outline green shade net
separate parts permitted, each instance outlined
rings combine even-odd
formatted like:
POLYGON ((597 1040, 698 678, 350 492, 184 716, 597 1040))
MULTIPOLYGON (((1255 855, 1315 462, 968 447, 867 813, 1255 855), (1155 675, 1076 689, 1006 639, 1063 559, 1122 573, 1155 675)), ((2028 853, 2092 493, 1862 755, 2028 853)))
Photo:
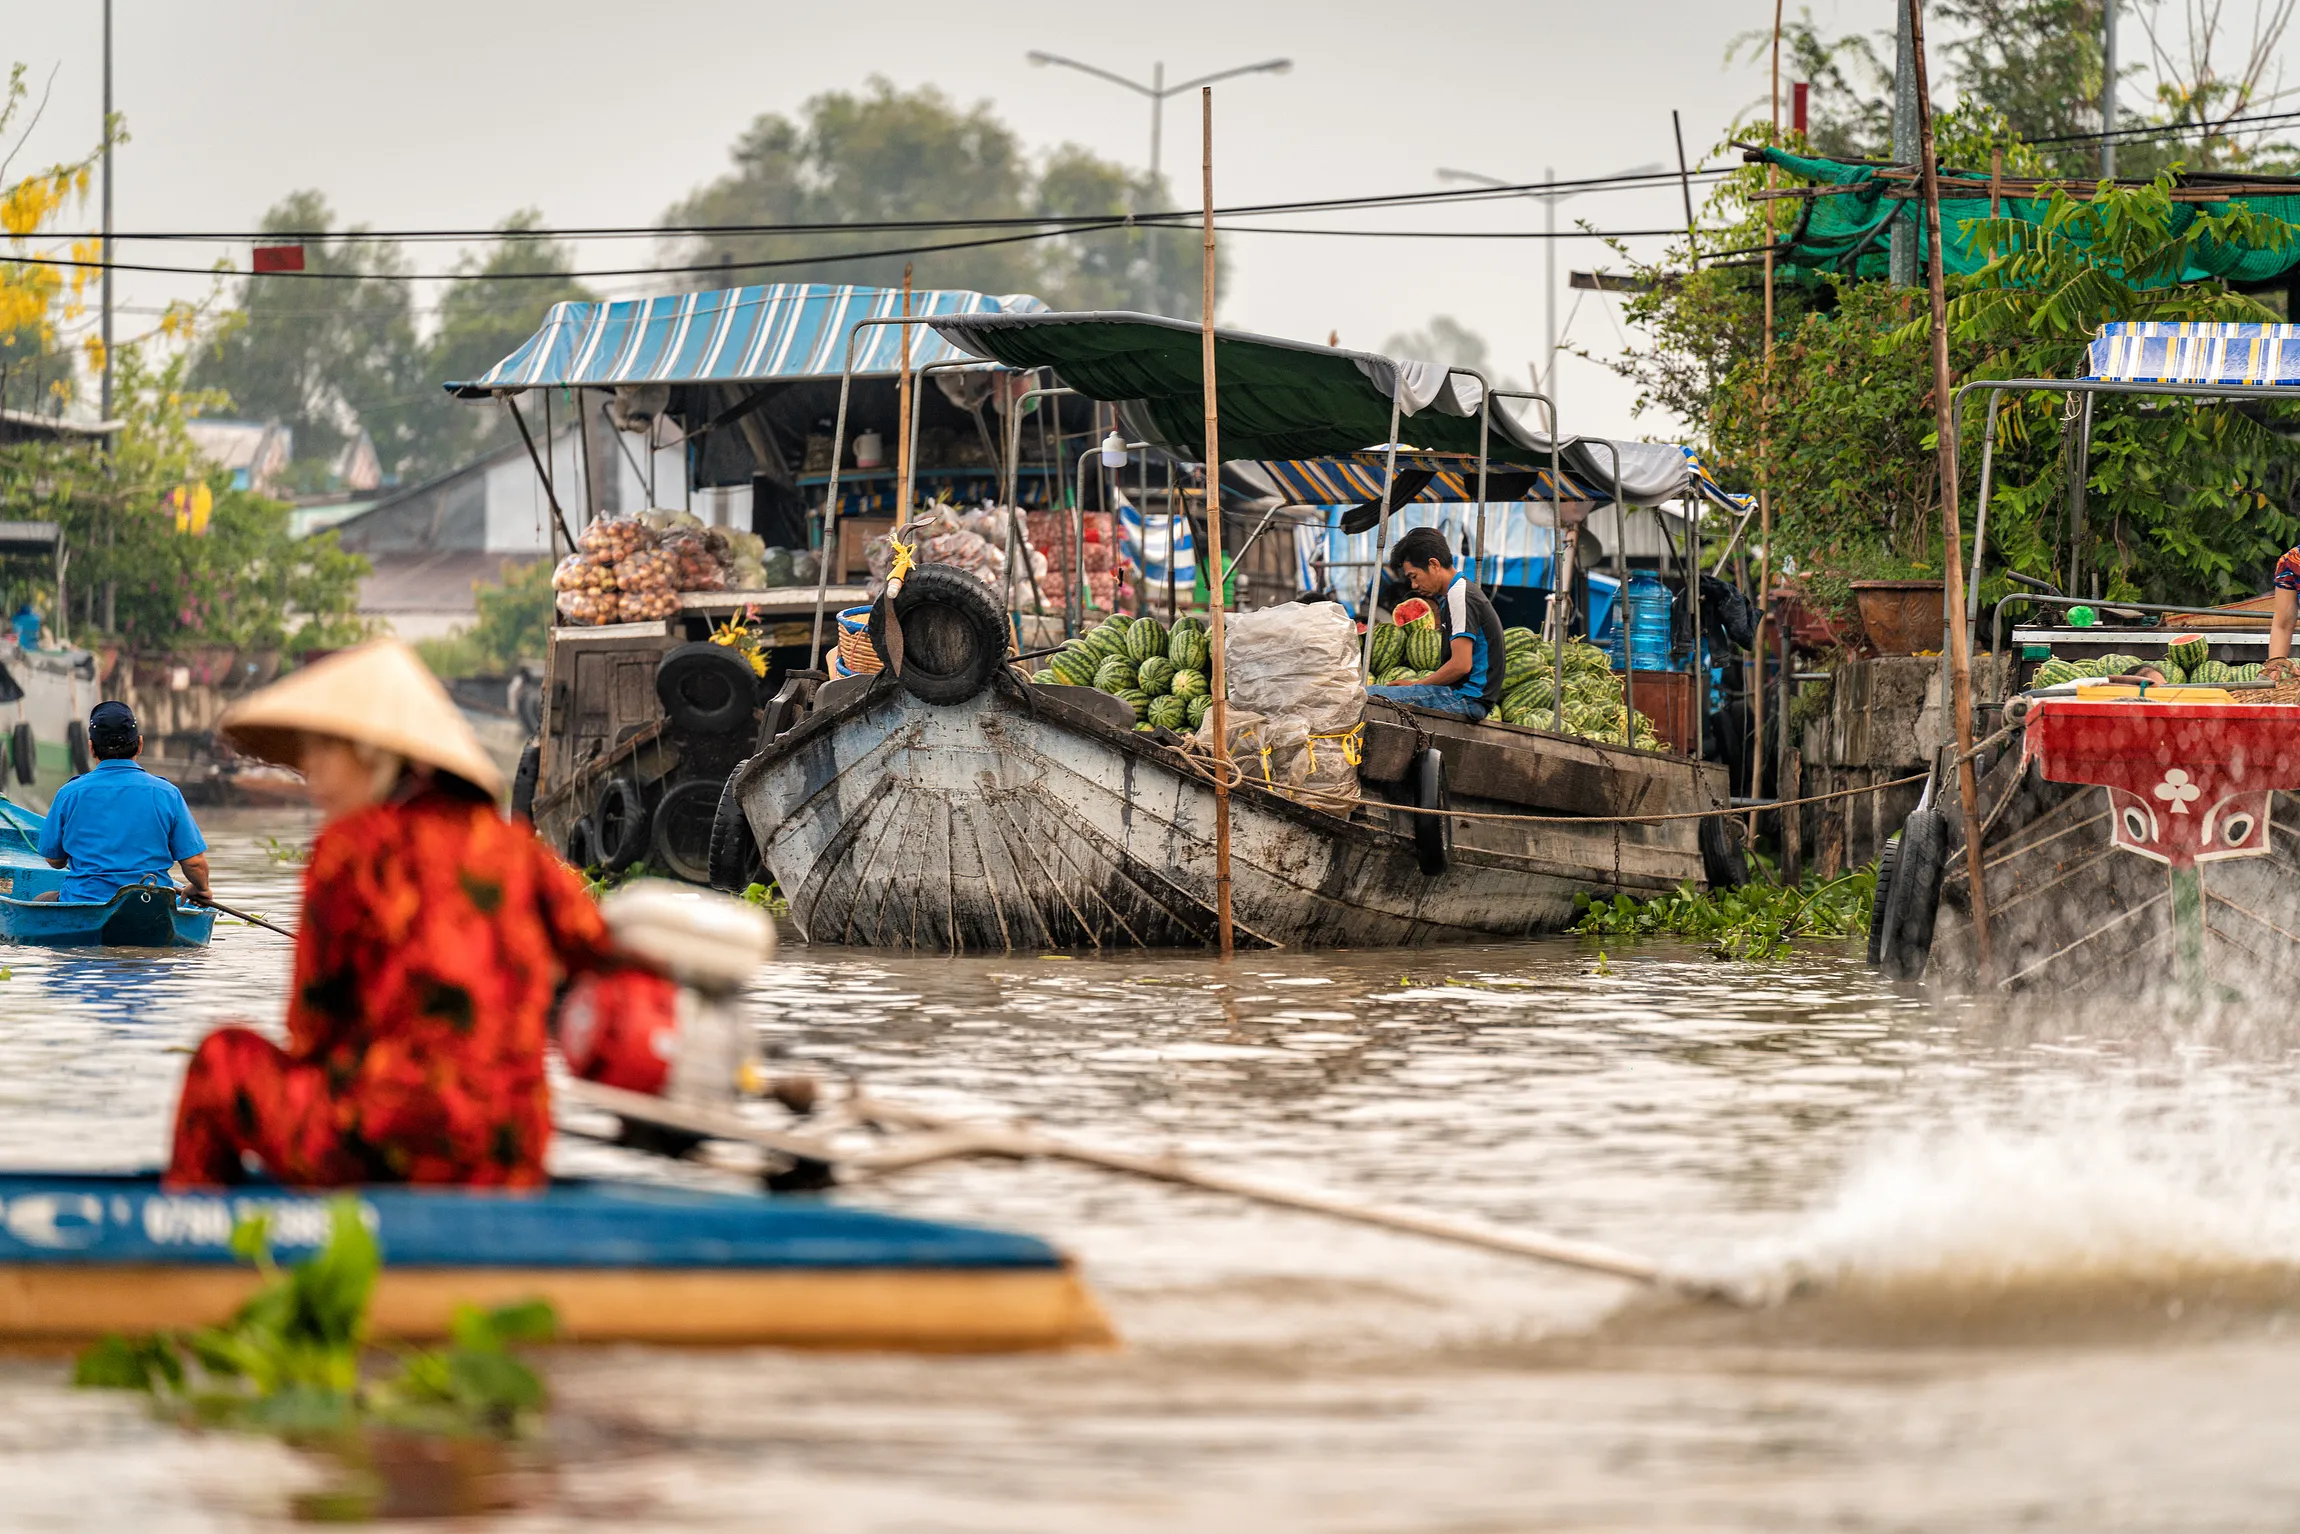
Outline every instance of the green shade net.
MULTIPOLYGON (((1920 262, 1930 258, 1920 199, 1892 194, 1907 183, 1888 180, 1879 173, 1893 168, 1796 155, 1777 149, 1757 149, 1753 158, 1833 190, 1802 201, 1797 223, 1774 249, 1776 260, 1794 274, 1887 279, 1892 221, 1905 217, 1915 226, 1920 262)), ((2244 206, 2287 227, 2272 243, 2237 245, 2219 241, 2200 241, 2179 277, 2182 282, 2214 279, 2240 286, 2270 284, 2300 264, 2300 178, 2249 176, 2239 178, 2187 176, 2177 182, 2186 189, 2209 189, 2215 180, 2239 180, 2248 188, 2290 180, 2290 194, 2247 190, 2222 200, 2174 203, 2169 234, 2178 238, 2201 218, 2244 206)), ((1947 272, 1962 276, 1977 272, 1989 254, 1965 233, 1966 224, 1992 216, 1988 193, 1944 186, 1939 207, 1947 272)), ((2050 204, 2045 197, 2005 195, 1998 200, 1999 216, 2041 224, 2050 204)), ((1986 179, 1944 169, 1943 176, 1986 179)), ((2081 244, 2081 232, 2071 230, 2068 237, 2081 244)))

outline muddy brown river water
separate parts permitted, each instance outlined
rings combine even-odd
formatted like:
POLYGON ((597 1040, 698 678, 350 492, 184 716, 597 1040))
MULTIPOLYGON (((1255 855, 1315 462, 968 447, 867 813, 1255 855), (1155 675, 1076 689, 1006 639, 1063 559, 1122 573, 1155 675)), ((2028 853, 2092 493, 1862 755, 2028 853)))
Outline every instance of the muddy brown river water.
MULTIPOLYGON (((1755 968, 1672 945, 1613 950, 1563 940, 1413 953, 918 960, 790 946, 750 1001, 762 1034, 796 1064, 941 1107, 1025 1112, 1047 1127, 1408 1205, 1565 1233, 1649 1253, 1753 1300, 1746 1307, 1636 1294, 1612 1281, 1057 1166, 963 1165, 926 1170, 870 1193, 888 1207, 1041 1231, 1079 1256, 1126 1342, 1114 1353, 967 1359, 622 1348, 545 1354, 555 1398, 547 1460, 492 1528, 771 1528, 814 1531, 1122 1531, 2268 1529, 2300 1519, 2300 1075, 2287 1002, 1986 1007, 1886 986, 1834 948, 1755 968)), ((224 1016, 277 1020, 287 944, 236 924, 200 956, 72 955, 0 948, 0 1154, 14 1164, 130 1168, 159 1158, 183 1049, 224 1016)), ((70 1391, 55 1359, 0 1360, 0 1523, 10 1528, 272 1528, 322 1469, 267 1441, 183 1434, 116 1397, 70 1391)), ((219 892, 273 915, 292 913, 296 872, 267 858, 263 839, 303 840, 300 819, 211 816, 219 892)), ((571 1142, 555 1152, 565 1170, 713 1178, 571 1142)))

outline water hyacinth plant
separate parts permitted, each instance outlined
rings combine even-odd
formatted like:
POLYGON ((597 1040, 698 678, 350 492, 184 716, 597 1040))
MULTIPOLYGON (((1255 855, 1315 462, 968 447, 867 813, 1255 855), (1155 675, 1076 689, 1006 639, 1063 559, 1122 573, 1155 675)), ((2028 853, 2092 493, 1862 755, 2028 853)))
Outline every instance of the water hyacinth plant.
POLYGON ((1876 868, 1872 863, 1827 881, 1809 877, 1799 888, 1763 882, 1703 892, 1688 881, 1669 894, 1642 901, 1621 894, 1608 901, 1576 896, 1580 915, 1571 930, 1579 934, 1608 937, 1675 936, 1705 942, 1717 957, 1743 961, 1775 960, 1787 956, 1793 939, 1845 939, 1865 932, 1876 884, 1876 868))

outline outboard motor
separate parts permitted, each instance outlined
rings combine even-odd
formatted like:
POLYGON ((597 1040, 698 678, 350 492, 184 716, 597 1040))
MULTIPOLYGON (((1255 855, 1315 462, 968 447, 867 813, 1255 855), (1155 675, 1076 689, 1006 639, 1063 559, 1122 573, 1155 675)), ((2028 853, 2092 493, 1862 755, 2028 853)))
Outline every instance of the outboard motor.
POLYGON ((668 880, 637 880, 607 896, 600 908, 619 947, 652 967, 578 977, 561 1002, 557 1019, 558 1044, 569 1068, 577 1077, 691 1106, 729 1105, 762 1080, 755 1038, 736 1012, 735 999, 756 970, 774 958, 775 925, 764 911, 738 900, 668 880))

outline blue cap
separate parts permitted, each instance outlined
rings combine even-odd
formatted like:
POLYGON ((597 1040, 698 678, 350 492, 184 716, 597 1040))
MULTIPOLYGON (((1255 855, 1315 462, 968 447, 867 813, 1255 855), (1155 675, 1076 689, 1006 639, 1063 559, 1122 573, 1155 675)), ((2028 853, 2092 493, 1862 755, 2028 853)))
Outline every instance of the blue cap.
POLYGON ((134 738, 139 732, 138 721, 129 706, 120 701, 105 701, 97 705, 90 713, 88 727, 91 742, 100 737, 115 739, 134 738))

